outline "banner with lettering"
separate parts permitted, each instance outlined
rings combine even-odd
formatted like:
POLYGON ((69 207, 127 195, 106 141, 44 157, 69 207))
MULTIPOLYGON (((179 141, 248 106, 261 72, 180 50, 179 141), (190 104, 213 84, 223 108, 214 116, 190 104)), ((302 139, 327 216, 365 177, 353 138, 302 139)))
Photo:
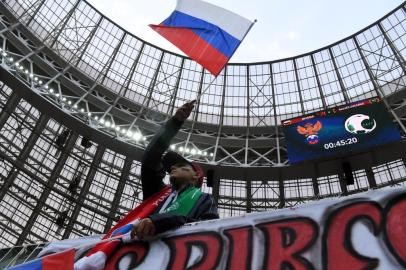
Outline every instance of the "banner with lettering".
POLYGON ((164 234, 145 242, 137 242, 125 245, 112 255, 106 265, 106 269, 217 269, 257 269, 280 270, 289 269, 302 270, 313 269, 350 270, 373 269, 406 269, 406 188, 390 188, 381 190, 370 191, 353 196, 326 199, 292 208, 250 214, 240 217, 196 223, 164 234))

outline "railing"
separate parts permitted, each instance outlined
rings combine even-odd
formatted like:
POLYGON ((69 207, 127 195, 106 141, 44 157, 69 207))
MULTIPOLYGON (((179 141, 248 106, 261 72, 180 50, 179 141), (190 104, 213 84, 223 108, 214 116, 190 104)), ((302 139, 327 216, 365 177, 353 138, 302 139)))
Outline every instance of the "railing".
POLYGON ((42 249, 45 244, 46 243, 41 243, 43 244, 28 245, 22 246, 17 246, 8 248, 0 249, 0 269, 4 269, 12 266, 20 264, 33 259, 37 256, 42 249))

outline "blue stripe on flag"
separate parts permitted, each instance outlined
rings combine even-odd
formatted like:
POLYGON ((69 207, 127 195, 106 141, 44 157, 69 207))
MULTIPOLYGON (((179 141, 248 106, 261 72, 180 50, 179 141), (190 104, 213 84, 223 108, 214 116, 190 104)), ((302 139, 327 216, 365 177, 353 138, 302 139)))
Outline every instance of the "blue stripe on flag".
POLYGON ((42 261, 41 259, 37 259, 20 265, 18 265, 14 267, 8 268, 8 270, 42 270, 42 261))
POLYGON ((161 25, 173 27, 189 28, 200 37, 223 54, 228 58, 230 58, 238 47, 241 41, 231 35, 217 26, 206 21, 200 19, 181 12, 175 10, 167 19, 163 21, 161 25))
POLYGON ((130 232, 133 226, 133 224, 128 224, 126 225, 125 225, 115 230, 111 235, 112 237, 128 233, 129 232, 130 232))

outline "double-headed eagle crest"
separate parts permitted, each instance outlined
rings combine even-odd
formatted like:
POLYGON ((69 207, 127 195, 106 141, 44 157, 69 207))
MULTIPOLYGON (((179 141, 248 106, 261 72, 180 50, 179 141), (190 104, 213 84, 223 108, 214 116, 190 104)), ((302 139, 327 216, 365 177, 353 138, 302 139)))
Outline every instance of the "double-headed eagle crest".
POLYGON ((310 136, 311 135, 317 135, 319 130, 322 128, 322 123, 319 121, 318 120, 315 124, 307 123, 306 123, 304 127, 300 126, 297 126, 297 130, 299 134, 304 135, 305 135, 306 138, 310 136))

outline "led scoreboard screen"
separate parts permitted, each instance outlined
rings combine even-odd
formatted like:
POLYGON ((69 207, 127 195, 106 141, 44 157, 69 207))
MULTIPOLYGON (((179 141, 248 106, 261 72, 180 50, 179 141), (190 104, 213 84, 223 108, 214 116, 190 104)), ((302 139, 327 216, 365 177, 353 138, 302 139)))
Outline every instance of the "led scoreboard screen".
POLYGON ((377 97, 375 97, 311 114, 283 121, 282 124, 285 136, 289 160, 292 164, 307 160, 333 156, 348 153, 352 151, 363 150, 377 145, 384 144, 400 140, 400 134, 397 128, 393 123, 381 99, 377 97))

